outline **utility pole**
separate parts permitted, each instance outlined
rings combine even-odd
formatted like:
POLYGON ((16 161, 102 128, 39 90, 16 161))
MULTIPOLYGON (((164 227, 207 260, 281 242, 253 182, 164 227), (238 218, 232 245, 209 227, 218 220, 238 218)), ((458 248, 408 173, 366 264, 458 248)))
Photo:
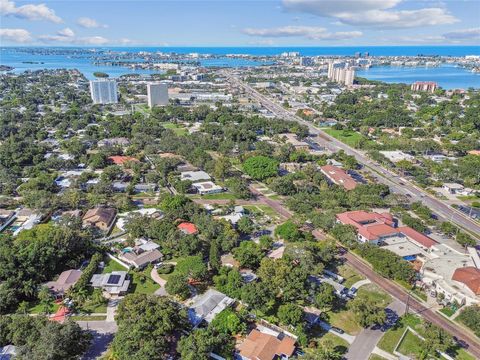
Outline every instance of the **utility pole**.
POLYGON ((406 303, 405 314, 408 314, 409 310, 409 304, 410 294, 410 290, 407 295, 407 299, 406 303))

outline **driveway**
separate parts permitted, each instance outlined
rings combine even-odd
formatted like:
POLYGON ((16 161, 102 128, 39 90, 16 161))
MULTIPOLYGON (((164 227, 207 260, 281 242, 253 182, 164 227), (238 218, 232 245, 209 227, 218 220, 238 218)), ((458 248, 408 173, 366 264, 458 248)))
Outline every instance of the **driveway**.
POLYGON ((111 299, 108 301, 107 310, 107 314, 106 321, 109 322, 113 322, 115 321, 114 317, 119 303, 121 299, 119 298, 115 299, 111 299))
POLYGON ((108 347, 114 336, 114 334, 117 330, 117 326, 115 322, 99 321, 77 321, 77 322, 81 328, 90 332, 93 336, 92 343, 89 349, 82 358, 84 360, 93 360, 99 358, 106 353, 108 347))
POLYGON ((366 285, 371 283, 372 282, 368 279, 364 279, 364 280, 357 281, 357 282, 353 284, 350 288, 354 288, 359 289, 361 286, 366 285))
POLYGON ((354 343, 354 342, 356 338, 355 336, 345 333, 341 334, 337 332, 332 330, 332 326, 329 324, 325 322, 319 320, 318 323, 323 329, 330 333, 343 339, 349 343, 350 344, 354 343))
POLYGON ((160 277, 157 271, 157 269, 153 268, 151 271, 150 275, 153 281, 160 285, 160 288, 154 292, 154 295, 161 296, 166 296, 168 295, 165 288, 167 281, 160 277))
POLYGON ((385 310, 387 314, 387 320, 385 325, 364 329, 356 336, 347 353, 345 356, 346 359, 357 360, 368 360, 370 356, 373 352, 376 346, 387 330, 395 324, 399 318, 399 317, 403 315, 405 310, 405 304, 395 299, 385 310))

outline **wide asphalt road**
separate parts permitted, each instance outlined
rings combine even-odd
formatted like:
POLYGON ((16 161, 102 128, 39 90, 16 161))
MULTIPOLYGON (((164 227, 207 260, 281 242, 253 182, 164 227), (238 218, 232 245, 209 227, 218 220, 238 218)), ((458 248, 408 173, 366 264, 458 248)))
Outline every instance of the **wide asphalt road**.
POLYGON ((354 149, 322 131, 314 126, 313 124, 302 119, 271 100, 237 78, 226 72, 224 72, 228 80, 244 90, 252 97, 273 113, 280 117, 298 122, 308 127, 311 134, 316 135, 309 140, 321 146, 325 146, 332 151, 344 150, 346 154, 351 155, 369 171, 376 177, 378 181, 389 186, 393 192, 404 195, 408 195, 413 201, 420 201, 426 206, 430 208, 436 215, 444 220, 452 222, 467 230, 476 238, 480 241, 480 224, 463 213, 451 207, 443 201, 439 200, 410 182, 400 178, 389 170, 376 163, 371 160, 360 151, 354 149))

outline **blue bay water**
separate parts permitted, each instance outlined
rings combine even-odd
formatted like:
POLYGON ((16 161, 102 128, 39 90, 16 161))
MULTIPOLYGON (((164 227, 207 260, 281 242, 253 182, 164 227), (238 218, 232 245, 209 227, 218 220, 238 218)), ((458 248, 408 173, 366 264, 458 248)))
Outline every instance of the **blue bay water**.
MULTIPOLYGON (((258 56, 267 55, 265 56, 277 55, 283 52, 298 52, 303 56, 330 55, 351 56, 358 52, 364 53, 368 51, 371 56, 406 56, 427 55, 450 56, 480 55, 480 46, 358 46, 356 47, 102 47, 96 49, 130 52, 146 51, 151 52, 173 52, 181 54, 196 53, 217 55, 217 58, 207 59, 199 59, 201 65, 208 67, 212 66, 231 67, 254 66, 265 64, 265 62, 249 59, 236 59, 220 56, 230 54, 244 54, 258 56)), ((26 70, 51 69, 65 68, 70 69, 79 69, 87 78, 92 79, 94 72, 99 71, 107 73, 112 77, 117 77, 126 74, 144 74, 161 73, 161 71, 133 69, 122 67, 103 66, 93 65, 90 55, 71 57, 66 55, 46 54, 31 54, 27 52, 16 52, 14 48, 3 47, 0 53, 0 64, 15 67, 14 72, 22 72, 26 70)), ((421 80, 436 81, 445 89, 456 88, 480 87, 480 75, 461 68, 446 65, 439 67, 429 68, 417 67, 413 68, 401 67, 373 67, 368 70, 359 71, 358 75, 369 79, 390 82, 410 83, 421 80)), ((51 49, 63 49, 57 47, 51 49)))
POLYGON ((410 84, 416 81, 436 81, 443 89, 457 89, 480 88, 480 73, 474 73, 467 69, 448 64, 446 64, 436 67, 409 67, 387 66, 374 66, 367 70, 361 70, 357 71, 356 75, 371 80, 377 80, 389 83, 401 83, 410 84))

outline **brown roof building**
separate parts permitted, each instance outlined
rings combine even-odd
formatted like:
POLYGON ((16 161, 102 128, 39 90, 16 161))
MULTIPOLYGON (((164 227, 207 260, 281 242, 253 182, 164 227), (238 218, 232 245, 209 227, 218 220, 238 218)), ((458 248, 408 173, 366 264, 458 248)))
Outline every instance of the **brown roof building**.
POLYGON ((97 207, 99 208, 89 209, 83 217, 83 226, 94 226, 103 231, 108 231, 116 217, 116 210, 113 208, 97 207))
POLYGON ((347 190, 354 190, 357 185, 356 181, 350 176, 347 172, 340 168, 332 165, 325 165, 320 168, 321 172, 333 183, 343 187, 347 190))
POLYGON ((124 260, 130 265, 136 268, 143 268, 149 264, 156 262, 162 259, 163 255, 158 249, 154 249, 146 251, 139 249, 133 250, 135 251, 125 253, 120 256, 120 259, 124 260))
POLYGON ((480 295, 480 269, 475 267, 471 266, 469 267, 465 267, 456 269, 452 277, 452 280, 462 283, 472 291, 476 295, 480 295))
POLYGON ((79 279, 83 271, 77 270, 68 270, 61 273, 56 281, 50 281, 45 284, 53 294, 54 294, 58 297, 62 297, 72 286, 74 286, 79 279))
POLYGON ((392 237, 406 237, 410 241, 425 249, 429 249, 438 244, 436 241, 425 235, 407 226, 396 227, 395 221, 393 217, 390 213, 381 213, 369 212, 361 210, 343 212, 336 215, 337 221, 345 225, 352 225, 357 229, 359 241, 366 242, 377 243, 385 239, 392 237))
POLYGON ((243 343, 239 345, 238 349, 242 360, 275 360, 284 357, 289 357, 295 352, 295 339, 292 338, 283 334, 276 337, 272 335, 263 333, 256 329, 252 330, 243 343))

